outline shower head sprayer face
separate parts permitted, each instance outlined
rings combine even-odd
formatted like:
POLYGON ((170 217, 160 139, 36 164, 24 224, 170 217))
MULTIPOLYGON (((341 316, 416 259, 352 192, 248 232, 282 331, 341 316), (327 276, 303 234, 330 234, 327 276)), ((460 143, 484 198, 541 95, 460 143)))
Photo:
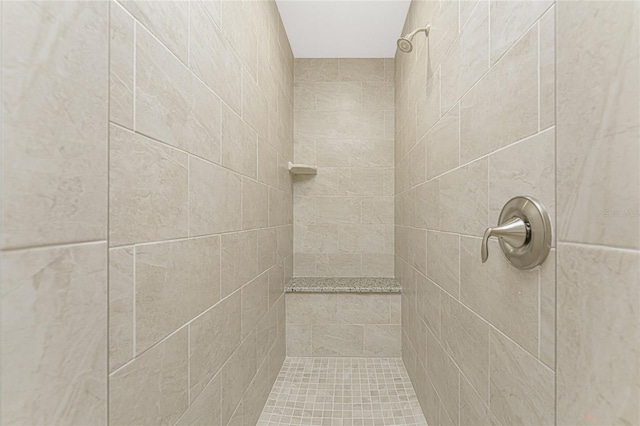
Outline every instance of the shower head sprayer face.
POLYGON ((424 32, 428 38, 430 28, 430 24, 428 24, 424 27, 420 27, 398 39, 397 44, 399 50, 405 53, 410 53, 413 49, 413 43, 412 41, 415 35, 420 32, 424 32))
POLYGON ((401 52, 408 53, 413 50, 413 45, 411 41, 405 36, 406 37, 402 37, 397 40, 397 45, 401 52))

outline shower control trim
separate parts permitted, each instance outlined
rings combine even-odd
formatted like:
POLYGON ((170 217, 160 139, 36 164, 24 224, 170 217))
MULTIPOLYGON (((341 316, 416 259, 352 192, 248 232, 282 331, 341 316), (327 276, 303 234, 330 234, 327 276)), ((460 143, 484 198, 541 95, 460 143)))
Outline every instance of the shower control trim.
POLYGON ((543 263, 547 257, 551 247, 551 222, 547 211, 543 205, 533 197, 520 196, 507 201, 500 214, 498 227, 486 229, 483 237, 481 249, 481 259, 484 264, 488 259, 488 240, 492 237, 497 237, 502 251, 510 264, 519 269, 530 269, 543 263))

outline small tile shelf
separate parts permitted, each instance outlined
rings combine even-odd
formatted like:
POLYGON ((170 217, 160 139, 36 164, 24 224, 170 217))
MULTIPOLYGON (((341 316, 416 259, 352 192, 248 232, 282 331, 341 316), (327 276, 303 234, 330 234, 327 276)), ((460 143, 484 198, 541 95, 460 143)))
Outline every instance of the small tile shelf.
POLYGON ((289 162, 288 165, 289 172, 294 175, 317 175, 317 167, 303 164, 296 164, 289 162))

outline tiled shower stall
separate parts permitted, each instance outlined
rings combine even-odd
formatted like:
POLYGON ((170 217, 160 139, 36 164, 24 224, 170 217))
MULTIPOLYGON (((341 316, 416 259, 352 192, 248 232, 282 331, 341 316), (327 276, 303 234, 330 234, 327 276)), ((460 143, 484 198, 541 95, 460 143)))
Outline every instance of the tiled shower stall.
POLYGON ((264 424, 595 425, 640 424, 640 143, 640 7, 638 2, 454 0, 411 1, 402 34, 429 23, 429 37, 415 37, 413 51, 385 58, 295 58, 275 0, 97 1, 1 1, 0 10, 2 189, 2 257, 1 424, 128 425, 247 425, 264 424), (528 271, 513 268, 492 239, 487 264, 480 261, 481 238, 486 228, 496 225, 504 202, 517 195, 535 196, 549 211, 554 234, 550 253, 544 264, 528 271), (289 162, 311 165, 317 175, 292 176, 289 162))

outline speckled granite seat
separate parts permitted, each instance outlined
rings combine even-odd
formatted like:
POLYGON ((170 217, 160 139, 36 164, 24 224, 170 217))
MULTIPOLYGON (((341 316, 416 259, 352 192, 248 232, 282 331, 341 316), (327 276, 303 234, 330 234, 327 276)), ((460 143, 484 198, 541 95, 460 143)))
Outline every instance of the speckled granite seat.
POLYGON ((293 277, 284 290, 288 293, 401 293, 401 286, 394 278, 346 277, 326 278, 322 277, 293 277))

